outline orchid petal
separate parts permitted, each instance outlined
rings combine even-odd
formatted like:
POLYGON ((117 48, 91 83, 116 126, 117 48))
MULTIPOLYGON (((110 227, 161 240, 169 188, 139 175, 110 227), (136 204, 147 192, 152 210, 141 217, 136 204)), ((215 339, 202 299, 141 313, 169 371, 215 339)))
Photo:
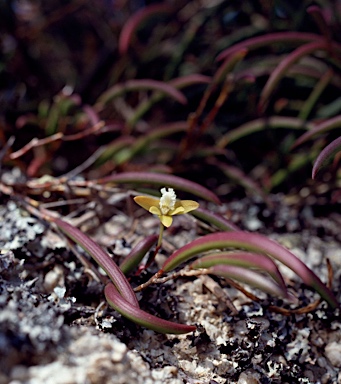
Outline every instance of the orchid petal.
POLYGON ((161 223, 166 227, 170 227, 173 221, 173 218, 170 216, 165 215, 161 215, 160 218, 161 223))
POLYGON ((149 212, 158 216, 161 216, 162 214, 159 208, 155 206, 152 206, 149 210, 149 212))
POLYGON ((182 206, 178 206, 180 207, 177 207, 170 212, 169 214, 173 216, 174 215, 180 214, 184 214, 185 212, 184 208, 182 206))
POLYGON ((180 203, 181 205, 184 209, 184 213, 187 213, 196 209, 199 208, 199 204, 197 202, 190 200, 181 200, 180 203))
POLYGON ((135 198, 134 196, 134 201, 143 208, 147 210, 148 211, 150 211, 151 208, 159 205, 159 199, 147 196, 136 196, 135 198))

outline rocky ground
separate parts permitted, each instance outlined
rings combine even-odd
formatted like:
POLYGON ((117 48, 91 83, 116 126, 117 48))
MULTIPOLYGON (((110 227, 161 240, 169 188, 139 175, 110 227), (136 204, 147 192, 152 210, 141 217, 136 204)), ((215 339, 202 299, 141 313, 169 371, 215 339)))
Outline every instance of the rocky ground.
MULTIPOLYGON (((104 303, 103 287, 68 248, 62 236, 48 228, 9 199, 3 199, 0 208, 0 245, 1 249, 0 266, 0 383, 55 384, 112 383, 170 384, 191 383, 236 383, 241 384, 272 383, 341 383, 341 323, 339 310, 333 311, 323 302, 311 313, 287 316, 269 311, 269 304, 286 305, 278 298, 263 297, 262 304, 253 302, 221 280, 207 277, 177 279, 158 286, 151 286, 139 295, 143 309, 161 317, 184 323, 197 325, 197 332, 185 335, 162 335, 139 327, 124 319, 104 303), (233 314, 226 303, 229 296, 239 313, 233 314)), ((326 282, 328 278, 326 259, 330 259, 333 270, 333 289, 339 300, 341 289, 341 260, 340 215, 332 211, 324 210, 325 215, 321 215, 316 201, 302 205, 281 196, 272 196, 275 208, 271 209, 255 199, 246 199, 228 204, 221 208, 228 217, 243 229, 265 234, 281 243, 306 262, 326 282)), ((118 260, 128 253, 131 248, 143 235, 157 232, 158 222, 151 216, 145 216, 136 223, 119 210, 111 218, 102 223, 93 218, 91 235, 104 246, 112 250, 118 260)), ((196 237, 200 231, 193 217, 178 216, 171 231, 165 234, 164 248, 167 253, 196 237)), ((283 270, 292 291, 298 295, 301 305, 306 305, 317 299, 317 295, 301 283, 298 278, 287 270, 283 270)), ((132 281, 135 285, 148 279, 149 271, 132 281)))

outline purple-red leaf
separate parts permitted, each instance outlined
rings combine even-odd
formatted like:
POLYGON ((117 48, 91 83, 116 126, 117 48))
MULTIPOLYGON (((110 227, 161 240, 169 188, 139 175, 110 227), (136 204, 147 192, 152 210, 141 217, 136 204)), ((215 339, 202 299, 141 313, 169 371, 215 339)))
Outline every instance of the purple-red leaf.
POLYGON ((217 60, 222 60, 239 50, 247 48, 249 51, 265 46, 276 43, 293 43, 297 45, 303 43, 315 41, 322 40, 322 37, 316 34, 297 32, 277 32, 251 38, 244 40, 230 47, 223 51, 218 55, 217 60))
POLYGON ((187 131, 188 127, 188 122, 184 121, 180 121, 176 122, 170 123, 162 125, 157 128, 151 130, 140 138, 136 140, 134 144, 130 146, 131 150, 131 154, 133 155, 137 153, 143 149, 146 148, 149 143, 173 134, 175 133, 187 131))
POLYGON ((341 137, 339 137, 331 142, 328 146, 324 148, 316 159, 313 166, 312 174, 312 178, 314 179, 321 168, 325 166, 332 157, 341 150, 341 137))
MULTIPOLYGON (((131 117, 128 121, 128 126, 133 127, 140 118, 148 111, 152 108, 152 106, 161 101, 167 94, 164 92, 154 92, 151 97, 143 100, 137 107, 131 117)), ((211 78, 203 75, 197 74, 189 75, 173 79, 168 82, 168 84, 178 90, 195 84, 207 84, 211 82, 211 78)))
POLYGON ((210 83, 212 79, 211 77, 199 74, 189 74, 191 75, 180 76, 182 77, 175 78, 169 81, 169 84, 173 86, 178 89, 181 89, 192 85, 199 84, 208 84, 210 83))
POLYGON ((296 273, 306 284, 311 286, 333 307, 337 307, 338 304, 333 294, 330 290, 319 278, 315 273, 311 270, 298 258, 292 253, 274 241, 264 236, 258 234, 241 231, 233 232, 221 232, 207 235, 197 239, 174 252, 165 262, 160 272, 169 272, 179 265, 197 255, 207 251, 220 249, 235 248, 244 249, 253 252, 269 255, 278 260, 296 273))
POLYGON ((119 266, 123 273, 126 274, 133 270, 140 262, 153 245, 155 244, 159 236, 155 235, 150 235, 145 238, 138 243, 125 258, 121 264, 119 266))
POLYGON ((95 162, 95 166, 99 166, 110 160, 112 160, 116 154, 120 151, 125 148, 131 148, 134 142, 134 138, 129 136, 121 136, 109 143, 104 147, 103 146, 103 151, 96 161, 95 162))
POLYGON ((330 42, 332 41, 332 35, 330 27, 321 8, 318 6, 314 5, 307 7, 307 12, 313 17, 320 31, 329 43, 330 42))
POLYGON ((238 63, 243 60, 248 52, 248 50, 244 48, 241 49, 233 52, 233 53, 226 57, 225 61, 223 63, 219 68, 215 74, 213 80, 212 84, 216 85, 223 81, 225 81, 227 74, 231 72, 238 63))
POLYGON ((109 102, 113 99, 117 97, 122 95, 127 92, 132 91, 148 90, 159 91, 173 98, 177 101, 182 104, 186 104, 187 100, 184 94, 173 86, 165 82, 155 80, 151 79, 136 79, 134 80, 129 80, 126 82, 121 84, 117 84, 110 88, 101 95, 97 101, 95 107, 96 111, 100 110, 109 102))
POLYGON ((137 308, 139 305, 135 294, 124 274, 116 264, 104 250, 96 243, 77 228, 62 220, 57 218, 52 218, 53 221, 58 227, 68 237, 82 247, 85 251, 89 253, 108 275, 115 285, 120 293, 130 304, 132 306, 137 308))
POLYGON ((201 208, 197 208, 197 209, 191 212, 190 214, 199 219, 217 227, 219 229, 223 231, 236 231, 240 230, 240 228, 230 221, 221 215, 219 214, 206 209, 201 208))
POLYGON ((265 85, 261 93, 258 109, 262 112, 265 108, 268 102, 271 95, 278 84, 285 74, 293 64, 300 60, 302 57, 307 55, 317 50, 328 50, 328 44, 323 40, 319 40, 304 45, 298 48, 294 51, 285 57, 273 71, 270 76, 265 85))
POLYGON ((141 9, 131 16, 125 24, 121 32, 119 39, 119 53, 123 54, 127 53, 132 37, 142 22, 146 20, 151 17, 159 15, 161 13, 170 13, 172 9, 169 5, 163 3, 159 4, 153 4, 145 7, 141 9))
POLYGON ((286 293, 286 286, 283 278, 275 263, 269 257, 262 254, 258 254, 246 252, 238 251, 233 251, 229 252, 221 252, 213 253, 198 259, 189 266, 194 269, 205 268, 209 268, 216 265, 229 265, 238 266, 244 268, 255 268, 267 272, 278 284, 281 288, 284 294, 286 293))
POLYGON ((306 122, 300 119, 292 117, 278 116, 273 116, 265 118, 261 118, 250 121, 230 131, 221 137, 217 144, 221 148, 225 147, 229 144, 242 138, 253 133, 263 130, 268 129, 275 129, 282 128, 300 130, 312 129, 313 125, 306 122))
POLYGON ((130 320, 140 325, 145 327, 156 331, 161 333, 176 334, 180 334, 192 332, 196 330, 195 326, 186 325, 174 323, 157 317, 150 314, 133 305, 121 296, 113 284, 110 283, 105 286, 105 295, 108 302, 114 309, 130 320))
POLYGON ((245 188, 248 191, 253 194, 257 194, 271 207, 272 203, 264 191, 258 183, 254 181, 251 177, 247 176, 240 168, 234 166, 228 165, 222 162, 214 161, 214 164, 229 178, 233 180, 238 184, 245 188))
POLYGON ((268 279, 263 275, 252 270, 250 270, 240 267, 236 266, 224 265, 217 265, 208 269, 208 273, 223 277, 230 279, 237 280, 259 289, 274 296, 287 297, 286 292, 278 285, 272 280, 268 279))
POLYGON ((292 147, 293 148, 294 148, 302 144, 311 138, 316 135, 321 134, 333 129, 340 128, 341 126, 341 115, 339 115, 334 117, 317 124, 311 129, 303 134, 301 137, 296 140, 292 147))
POLYGON ((113 183, 121 183, 142 184, 158 186, 162 187, 165 186, 180 190, 185 191, 209 201, 220 204, 219 198, 212 192, 206 188, 196 183, 182 178, 177 176, 162 174, 158 173, 140 172, 127 172, 125 173, 120 173, 105 177, 96 181, 101 184, 112 182, 113 183))

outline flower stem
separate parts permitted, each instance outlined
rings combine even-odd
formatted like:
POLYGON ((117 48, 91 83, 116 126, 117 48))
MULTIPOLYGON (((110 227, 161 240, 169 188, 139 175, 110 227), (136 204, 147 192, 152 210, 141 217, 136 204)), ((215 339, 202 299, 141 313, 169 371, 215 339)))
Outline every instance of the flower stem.
POLYGON ((156 249, 157 249, 158 251, 161 246, 163 235, 164 230, 164 226, 160 221, 160 229, 158 241, 156 249))
POLYGON ((137 275, 138 275, 142 272, 141 271, 146 269, 151 265, 155 258, 159 250, 160 250, 163 236, 164 228, 163 224, 160 221, 160 230, 158 240, 156 247, 154 251, 149 257, 145 265, 144 266, 139 268, 137 275))

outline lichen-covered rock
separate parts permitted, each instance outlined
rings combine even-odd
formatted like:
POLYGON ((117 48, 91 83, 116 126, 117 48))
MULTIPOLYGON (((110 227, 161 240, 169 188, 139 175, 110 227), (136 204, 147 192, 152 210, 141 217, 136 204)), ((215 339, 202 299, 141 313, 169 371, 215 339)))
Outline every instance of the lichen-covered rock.
MULTIPOLYGON (((339 310, 332 311, 324 303, 311 313, 287 317, 268 310, 269 304, 283 305, 280 300, 263 295, 263 303, 255 303, 228 285, 224 280, 202 277, 181 279, 150 287, 138 295, 142 308, 152 314, 178 322, 197 325, 197 331, 187 335, 163 335, 137 326, 124 319, 104 303, 103 286, 91 276, 73 254, 66 249, 66 243, 58 234, 48 230, 12 202, 0 208, 5 219, 0 225, 0 240, 3 250, 0 260, 0 383, 25 384, 81 384, 85 383, 198 384, 254 384, 311 383, 335 384, 340 381, 340 332, 341 326, 339 310), (232 313, 228 298, 234 303, 238 313, 232 313)), ((334 292, 341 292, 340 279, 341 270, 340 245, 337 239, 321 239, 305 230, 298 233, 280 234, 271 232, 267 234, 285 245, 312 268, 326 281, 327 276, 326 255, 332 259, 334 292)), ((158 229, 158 222, 151 217, 147 221, 147 230, 142 225, 128 238, 112 239, 113 234, 104 226, 97 229, 95 235, 99 241, 104 232, 104 245, 117 249, 118 261, 130 250, 135 240, 158 229)), ((165 233, 165 253, 170 253, 196 236, 196 227, 192 220, 181 216, 181 225, 186 225, 186 232, 165 233)), ((312 302, 318 296, 303 285, 296 275, 285 270, 285 276, 297 293, 303 305, 312 302)), ((250 209, 251 203, 246 201, 246 205, 234 203, 233 211, 240 215, 239 225, 256 215, 259 221, 264 207, 250 209), (245 217, 241 213, 243 209, 247 211, 245 217)), ((111 218, 111 227, 126 233, 130 232, 129 224, 119 216, 111 218)), ((290 212, 285 208, 280 208, 276 220, 278 227, 290 212)), ((146 280, 147 271, 132 282, 137 284, 146 280)), ((259 230, 268 230, 261 222, 259 230)), ((160 254, 158 258, 165 258, 167 254, 160 254)))
POLYGON ((329 360, 332 365, 332 366, 336 367, 341 368, 341 346, 340 341, 333 341, 329 343, 328 343, 325 348, 325 354, 326 356, 329 360))

